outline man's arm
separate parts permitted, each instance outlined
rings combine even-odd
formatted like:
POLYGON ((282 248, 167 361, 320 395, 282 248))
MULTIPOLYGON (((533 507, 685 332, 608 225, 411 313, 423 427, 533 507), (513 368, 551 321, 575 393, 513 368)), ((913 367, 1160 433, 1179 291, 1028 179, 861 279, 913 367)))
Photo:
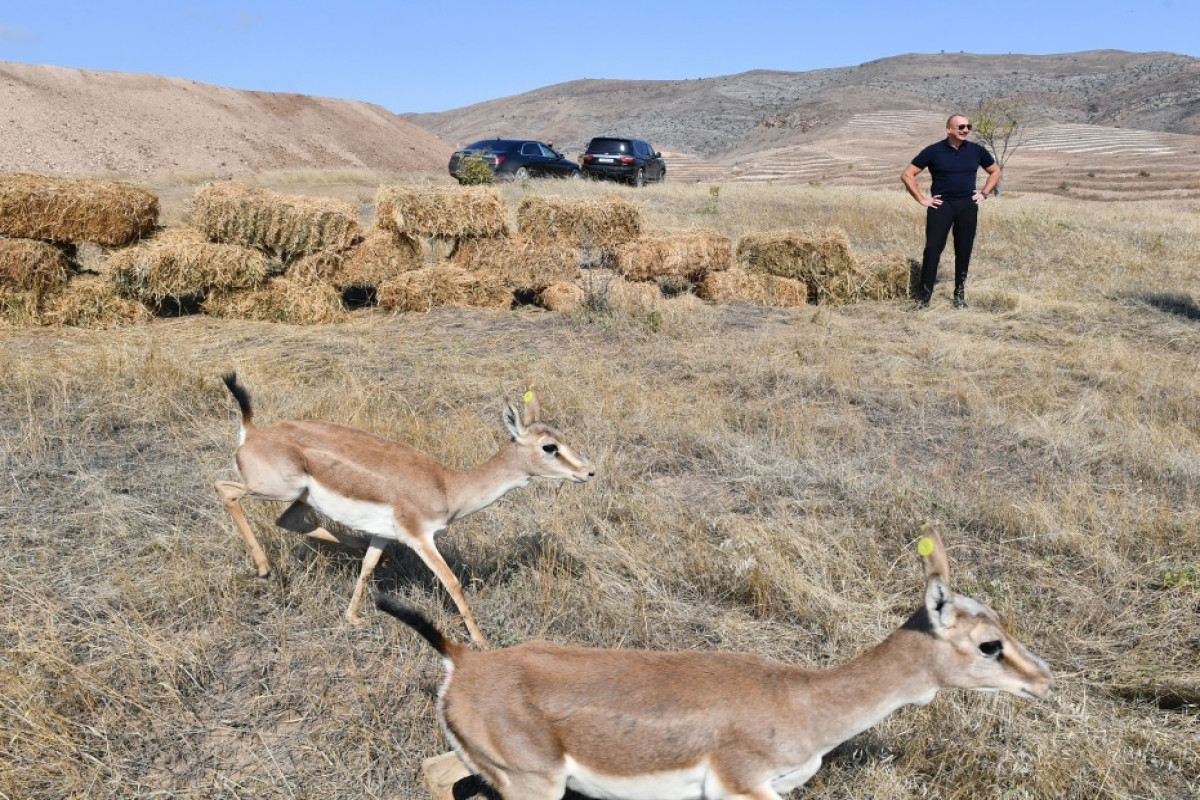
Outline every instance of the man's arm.
POLYGON ((1001 170, 998 164, 994 163, 984 169, 987 175, 987 178, 984 187, 977 194, 982 196, 977 198, 977 202, 987 197, 993 192, 1001 177, 1001 170))
POLYGON ((910 195, 921 205, 927 207, 936 207, 940 205, 942 201, 937 195, 926 199, 922 194, 916 179, 922 169, 913 164, 909 164, 901 174, 901 180, 910 195))

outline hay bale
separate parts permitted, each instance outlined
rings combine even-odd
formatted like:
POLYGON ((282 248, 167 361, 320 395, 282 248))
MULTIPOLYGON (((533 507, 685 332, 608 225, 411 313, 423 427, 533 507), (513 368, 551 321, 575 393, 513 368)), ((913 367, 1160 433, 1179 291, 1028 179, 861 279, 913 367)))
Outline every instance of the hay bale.
POLYGON ((665 300, 656 285, 650 283, 626 281, 622 276, 610 271, 592 270, 583 274, 580 284, 583 295, 583 304, 597 310, 622 311, 637 315, 659 310, 663 307, 665 300))
POLYGON ((749 271, 795 279, 812 284, 824 278, 853 270, 855 259, 845 232, 836 228, 816 230, 812 235, 796 232, 773 232, 749 234, 740 241, 737 250, 737 258, 749 271))
POLYGON ((261 250, 287 262, 303 256, 325 250, 348 250, 363 233, 358 220, 358 209, 354 204, 329 198, 282 194, 263 189, 231 183, 212 183, 198 188, 193 199, 193 219, 210 241, 261 250))
POLYGON ((8 287, 0 286, 0 327, 27 327, 39 325, 41 318, 41 309, 42 297, 31 292, 15 290, 8 287))
POLYGON ((140 244, 112 253, 107 262, 117 288, 123 295, 156 304, 168 297, 187 297, 201 295, 213 289, 248 289, 260 286, 274 269, 264 254, 257 250, 235 245, 211 243, 199 229, 181 226, 164 230, 140 244))
POLYGON ((626 243, 638 237, 641 231, 640 211, 630 200, 619 194, 608 194, 603 196, 574 198, 531 196, 521 201, 517 210, 518 230, 534 242, 556 242, 583 248, 607 248, 626 243))
POLYGON ((62 290, 50 296, 45 300, 40 319, 42 324, 96 329, 105 329, 147 323, 153 319, 154 313, 141 302, 121 296, 117 290, 111 275, 86 273, 73 276, 62 290))
POLYGON ((159 205, 157 196, 148 190, 123 182, 95 179, 74 179, 21 174, 0 176, 0 235, 65 243, 85 241, 112 247, 126 246, 152 231, 158 221, 159 205))
POLYGON ((426 237, 449 239, 502 236, 508 232, 507 207, 502 195, 495 188, 474 186, 461 187, 433 187, 383 186, 377 191, 375 203, 376 225, 387 230, 413 237, 426 237))
POLYGON ((553 284, 576 280, 580 267, 580 251, 574 247, 548 242, 535 242, 523 236, 505 238, 463 240, 452 257, 454 263, 470 272, 491 275, 513 289, 537 292, 553 284))
POLYGON ((585 301, 585 293, 583 289, 578 283, 569 282, 551 284, 538 292, 535 301, 537 305, 551 311, 568 311, 578 308, 585 301))
POLYGON ((452 264, 442 262, 417 270, 403 273, 378 286, 377 300, 379 307, 399 311, 427 311, 435 307, 446 306, 509 307, 513 299, 513 291, 497 279, 484 273, 473 273, 452 264))
POLYGON ((328 324, 344 320, 346 316, 339 291, 329 284, 318 280, 285 276, 272 277, 262 288, 247 290, 220 289, 210 292, 202 304, 204 313, 217 317, 298 324, 328 324))
POLYGON ((422 264, 419 243, 413 238, 374 226, 366 230, 360 241, 346 251, 323 251, 303 257, 292 264, 287 271, 288 275, 297 279, 325 281, 340 289, 351 287, 376 287, 385 281, 402 273, 420 268, 422 264))
POLYGON ((909 296, 911 267, 909 258, 895 254, 874 254, 856 257, 856 268, 841 279, 840 288, 835 298, 836 283, 827 289, 822 285, 818 290, 828 293, 831 302, 856 302, 889 300, 909 296))
POLYGON ((726 271, 708 273, 696 286, 696 294, 703 299, 720 302, 747 302, 770 307, 798 307, 807 304, 809 295, 808 285, 801 281, 750 271, 740 268, 734 268, 726 271))
POLYGON ((63 249, 47 242, 32 239, 0 237, 0 286, 18 292, 27 292, 37 297, 56 291, 64 286, 75 266, 63 249))
POLYGON ((627 279, 637 281, 652 281, 667 277, 680 277, 694 282, 709 273, 729 269, 732 259, 732 243, 729 238, 710 230, 686 230, 675 232, 658 232, 645 234, 633 241, 624 243, 615 249, 615 269, 627 279))

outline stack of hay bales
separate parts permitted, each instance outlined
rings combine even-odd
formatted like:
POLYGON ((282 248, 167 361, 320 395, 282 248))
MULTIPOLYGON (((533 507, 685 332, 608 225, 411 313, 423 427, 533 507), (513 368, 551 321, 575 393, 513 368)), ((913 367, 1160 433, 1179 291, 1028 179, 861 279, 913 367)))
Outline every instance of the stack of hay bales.
MULTIPOLYGON (((799 283, 805 286, 808 302, 815 303, 843 304, 901 296, 908 291, 908 271, 905 265, 901 274, 895 268, 906 263, 901 257, 881 256, 865 262, 855 257, 845 232, 837 228, 819 229, 811 234, 789 231, 749 234, 738 243, 737 257, 747 272, 799 283)), ((798 293, 798 286, 730 275, 725 286, 714 280, 708 290, 715 293, 737 291, 736 284, 751 295, 772 288, 776 297, 798 293)))
POLYGON ((656 306, 662 299, 657 287, 644 284, 635 286, 611 271, 617 252, 641 236, 643 228, 640 211, 629 199, 619 194, 611 193, 597 197, 571 198, 532 196, 523 199, 517 210, 518 226, 521 234, 534 246, 556 248, 564 260, 588 268, 570 277, 565 267, 562 275, 543 273, 541 285, 529 286, 536 293, 537 304, 552 310, 569 310, 585 303, 596 307, 619 308, 638 314, 656 306))
POLYGON ((117 259, 118 285, 128 293, 161 307, 164 299, 190 298, 212 316, 295 323, 324 323, 342 319, 345 311, 334 275, 342 273, 346 254, 363 239, 356 206, 345 201, 280 193, 228 182, 208 184, 198 189, 193 198, 192 214, 196 227, 170 230, 117 259))
POLYGON ((153 308, 161 308, 166 301, 183 305, 189 300, 202 301, 214 290, 252 289, 262 285, 275 269, 265 254, 252 248, 211 242, 202 230, 193 227, 182 226, 164 229, 138 244, 111 254, 107 263, 116 287, 123 296, 138 300, 153 308))
POLYGON ((13 324, 119 324, 144 318, 145 310, 117 298, 110 282, 84 277, 75 259, 77 243, 93 243, 107 247, 123 247, 149 233, 156 225, 159 211, 158 198, 147 190, 123 182, 93 179, 72 179, 20 174, 0 176, 0 317, 13 324))
POLYGON ((376 227, 404 240, 417 243, 421 250, 424 265, 391 277, 378 285, 377 300, 380 307, 400 311, 425 311, 438 306, 460 306, 464 305, 505 306, 511 304, 513 293, 498 276, 467 268, 462 261, 448 261, 464 244, 484 240, 502 241, 509 231, 506 202, 498 191, 489 187, 420 187, 384 186, 376 194, 376 227))

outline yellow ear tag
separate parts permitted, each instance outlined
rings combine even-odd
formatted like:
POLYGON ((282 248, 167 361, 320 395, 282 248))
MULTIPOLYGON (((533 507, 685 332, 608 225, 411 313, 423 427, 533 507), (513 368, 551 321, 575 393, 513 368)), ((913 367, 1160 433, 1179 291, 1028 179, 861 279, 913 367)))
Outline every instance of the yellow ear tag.
POLYGON ((920 556, 927 557, 931 555, 934 549, 934 542, 928 537, 922 537, 917 544, 917 549, 920 556))
POLYGON ((523 397, 523 402, 527 404, 531 402, 534 398, 534 394, 531 385, 524 394, 523 397))

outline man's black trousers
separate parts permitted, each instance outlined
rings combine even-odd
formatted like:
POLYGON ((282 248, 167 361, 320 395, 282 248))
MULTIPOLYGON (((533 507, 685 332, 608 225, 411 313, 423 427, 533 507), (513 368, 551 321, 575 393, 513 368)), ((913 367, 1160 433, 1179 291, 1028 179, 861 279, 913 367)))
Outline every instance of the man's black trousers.
POLYGON ((932 294, 937 275, 939 262, 949 236, 953 231, 955 259, 955 287, 965 285, 977 227, 978 205, 971 197, 957 199, 943 200, 940 206, 927 208, 926 225, 926 243, 923 255, 921 282, 922 299, 928 299, 932 294))

